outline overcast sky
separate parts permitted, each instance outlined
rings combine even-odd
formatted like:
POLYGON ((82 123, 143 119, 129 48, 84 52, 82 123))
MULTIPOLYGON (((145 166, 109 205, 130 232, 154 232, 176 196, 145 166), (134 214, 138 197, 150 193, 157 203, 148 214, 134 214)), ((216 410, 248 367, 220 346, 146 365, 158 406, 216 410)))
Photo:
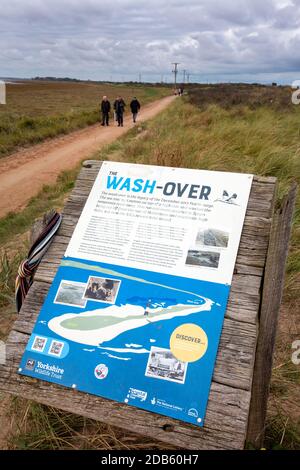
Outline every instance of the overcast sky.
POLYGON ((171 80, 171 62, 180 62, 179 69, 190 71, 190 81, 267 81, 290 82, 295 79, 300 79, 300 0, 112 0, 0 0, 0 76, 22 77, 43 76, 66 76, 84 79, 115 80, 138 80, 140 72, 143 80, 171 80))

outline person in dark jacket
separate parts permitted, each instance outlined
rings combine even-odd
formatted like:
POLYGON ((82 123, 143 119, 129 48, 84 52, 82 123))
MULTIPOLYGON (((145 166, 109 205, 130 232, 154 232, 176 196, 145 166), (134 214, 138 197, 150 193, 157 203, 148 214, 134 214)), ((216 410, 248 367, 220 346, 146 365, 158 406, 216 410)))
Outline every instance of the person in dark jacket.
POLYGON ((137 115, 141 107, 139 102, 136 97, 134 97, 130 104, 130 106, 133 118, 133 122, 136 123, 136 121, 137 115))
POLYGON ((114 103, 114 109, 115 111, 118 124, 118 127, 123 127, 123 118, 125 107, 126 106, 124 101, 119 95, 114 103))
POLYGON ((103 96, 103 99, 101 103, 102 121, 102 126, 106 126, 105 125, 109 126, 109 115, 111 107, 110 103, 107 97, 108 96, 103 96))

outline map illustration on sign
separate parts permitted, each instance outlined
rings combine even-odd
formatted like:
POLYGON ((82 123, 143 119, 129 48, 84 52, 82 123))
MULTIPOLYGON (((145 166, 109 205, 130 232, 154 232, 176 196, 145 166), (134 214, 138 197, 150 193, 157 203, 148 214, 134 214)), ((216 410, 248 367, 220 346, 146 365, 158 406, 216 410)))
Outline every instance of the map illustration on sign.
POLYGON ((100 170, 40 313, 19 367, 19 373, 51 382, 185 421, 203 427, 212 377, 237 253, 252 181, 251 175, 172 168, 112 162, 104 162, 100 170))

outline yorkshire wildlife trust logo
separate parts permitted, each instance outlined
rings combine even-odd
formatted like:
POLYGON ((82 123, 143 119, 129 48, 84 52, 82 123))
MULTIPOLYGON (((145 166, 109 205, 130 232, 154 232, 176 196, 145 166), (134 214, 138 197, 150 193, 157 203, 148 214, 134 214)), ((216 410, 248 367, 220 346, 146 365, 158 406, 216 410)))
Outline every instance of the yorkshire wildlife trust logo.
POLYGON ((34 370, 36 362, 36 361, 32 359, 28 359, 25 366, 25 369, 33 371, 31 370, 34 370))
POLYGON ((6 103, 6 86, 5 82, 0 80, 0 105, 5 105, 6 103))
POLYGON ((2 341, 0 341, 0 365, 2 364, 3 366, 6 362, 6 344, 2 341))
POLYGON ((292 94, 292 103, 296 105, 299 105, 300 103, 300 80, 295 80, 292 84, 292 89, 294 89, 294 90, 292 94))

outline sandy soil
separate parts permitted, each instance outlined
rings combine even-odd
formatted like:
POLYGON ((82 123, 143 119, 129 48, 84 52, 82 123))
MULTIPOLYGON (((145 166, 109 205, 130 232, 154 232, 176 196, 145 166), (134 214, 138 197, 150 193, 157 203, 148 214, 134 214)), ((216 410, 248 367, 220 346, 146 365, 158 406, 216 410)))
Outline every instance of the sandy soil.
MULTIPOLYGON (((73 132, 65 136, 59 137, 17 152, 0 160, 0 217, 4 216, 11 211, 19 211, 24 207, 31 197, 35 196, 44 185, 54 183, 60 172, 74 167, 81 161, 91 156, 91 154, 128 131, 133 125, 128 112, 122 128, 117 127, 113 121, 110 127, 101 127, 100 123, 78 131, 73 132)), ((174 95, 154 102, 143 107, 138 117, 138 122, 142 122, 153 117, 169 105, 174 99, 174 95)))

